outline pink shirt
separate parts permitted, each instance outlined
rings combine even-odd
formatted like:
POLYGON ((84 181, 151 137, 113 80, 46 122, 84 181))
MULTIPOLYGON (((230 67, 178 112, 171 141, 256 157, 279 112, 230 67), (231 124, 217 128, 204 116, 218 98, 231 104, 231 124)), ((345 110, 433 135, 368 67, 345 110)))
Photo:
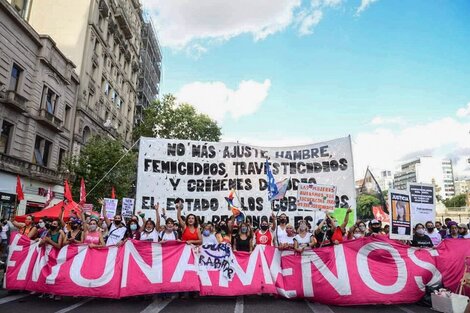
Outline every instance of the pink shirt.
POLYGON ((87 232, 83 243, 88 244, 100 244, 100 232, 96 231, 92 232, 87 232))

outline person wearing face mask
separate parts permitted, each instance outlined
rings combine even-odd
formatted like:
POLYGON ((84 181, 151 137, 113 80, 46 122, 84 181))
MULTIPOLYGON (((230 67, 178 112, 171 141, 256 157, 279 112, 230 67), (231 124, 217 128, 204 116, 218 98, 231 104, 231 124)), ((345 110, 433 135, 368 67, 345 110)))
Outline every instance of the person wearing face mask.
POLYGON ((237 251, 252 252, 253 248, 253 234, 251 228, 249 224, 244 222, 240 226, 238 235, 234 238, 234 240, 233 251, 237 251))
POLYGON ((206 245, 204 246, 211 245, 216 245, 219 243, 216 237, 213 233, 213 227, 211 223, 207 223, 205 224, 204 224, 202 232, 202 245, 206 245))
POLYGON ((298 234, 293 238, 294 244, 294 250, 300 253, 301 253, 307 249, 310 249, 314 247, 316 243, 315 238, 312 234, 308 232, 308 227, 304 220, 299 223, 298 232, 298 234))
POLYGON ((34 220, 32 215, 27 215, 24 223, 14 221, 14 216, 11 217, 11 223, 17 228, 18 228, 20 234, 24 235, 31 239, 35 239, 37 236, 37 229, 34 224, 34 220))
POLYGON ((272 246, 273 244, 273 233, 275 230, 277 226, 276 219, 274 213, 272 213, 272 218, 273 222, 272 227, 270 230, 268 220, 264 219, 261 220, 260 227, 255 233, 255 241, 256 245, 267 245, 272 246))
POLYGON ((107 226, 108 230, 108 235, 106 240, 106 246, 118 245, 117 246, 122 244, 124 239, 127 232, 127 228, 122 222, 122 217, 120 214, 116 214, 111 222, 107 216, 106 208, 102 199, 100 199, 99 202, 101 204, 104 220, 107 226))
POLYGON ((442 238, 438 230, 437 229, 436 230, 432 221, 427 221, 425 224, 426 231, 426 235, 430 238, 433 244, 433 246, 437 246, 442 240, 442 238))
POLYGON ((226 243, 230 244, 232 241, 232 235, 230 229, 228 225, 225 221, 220 221, 217 228, 218 228, 218 230, 216 236, 218 243, 226 243))
POLYGON ((139 225, 137 220, 131 218, 128 222, 127 224, 126 239, 136 240, 140 240, 141 238, 141 233, 139 229, 139 225))
POLYGON ((82 223, 80 219, 72 217, 70 219, 71 230, 66 234, 66 237, 64 245, 76 243, 81 243, 83 240, 82 236, 83 234, 81 228, 82 223))
POLYGON ((367 232, 367 228, 365 223, 361 221, 358 221, 356 224, 356 226, 362 234, 363 236, 364 237, 365 237, 367 232))
POLYGON ((138 240, 144 241, 157 242, 159 237, 159 233, 156 228, 156 225, 154 221, 150 219, 148 219, 144 224, 140 233, 140 237, 138 240))
POLYGON ((349 229, 347 239, 350 240, 356 240, 364 237, 365 235, 363 231, 361 231, 361 229, 356 225, 354 225, 349 229))
POLYGON ((51 245, 56 248, 59 249, 63 246, 63 241, 64 243, 65 236, 64 232, 60 229, 59 221, 60 220, 56 219, 51 222, 47 235, 39 242, 39 246, 42 246, 47 244, 51 245))
POLYGON ((165 220, 165 224, 164 231, 161 232, 159 236, 159 241, 161 242, 174 241, 178 240, 179 236, 176 228, 176 231, 175 228, 175 223, 173 219, 172 218, 168 218, 165 220))
POLYGON ((293 225, 289 224, 287 224, 286 227, 286 236, 278 240, 278 248, 281 250, 290 250, 294 249, 294 240, 293 240, 296 235, 295 229, 294 229, 293 225))
POLYGON ((45 219, 39 219, 37 226, 38 238, 41 239, 45 237, 47 233, 49 225, 47 225, 45 219))
POLYGON ((444 229, 442 223, 440 221, 436 221, 435 223, 435 227, 437 231, 438 231, 441 236, 441 238, 444 238, 445 237, 447 233, 446 234, 446 229, 444 229))
POLYGON ((287 225, 287 215, 284 213, 283 213, 279 216, 278 225, 276 229, 276 242, 278 247, 280 243, 281 242, 285 241, 285 237, 287 237, 286 227, 287 225))
POLYGON ((467 224, 463 223, 459 223, 461 224, 458 224, 458 231, 461 236, 465 239, 469 239, 470 238, 470 234, 469 233, 467 224))
POLYGON ((426 235, 426 231, 424 225, 420 223, 417 223, 415 227, 415 232, 413 236, 413 238, 411 242, 411 246, 416 247, 432 247, 434 246, 430 237, 426 235))
POLYGON ((91 248, 98 248, 103 247, 106 245, 105 244, 102 232, 98 229, 98 225, 99 219, 97 216, 92 215, 90 218, 90 222, 89 223, 84 225, 85 228, 84 232, 83 237, 84 238, 83 243, 88 245, 91 248))

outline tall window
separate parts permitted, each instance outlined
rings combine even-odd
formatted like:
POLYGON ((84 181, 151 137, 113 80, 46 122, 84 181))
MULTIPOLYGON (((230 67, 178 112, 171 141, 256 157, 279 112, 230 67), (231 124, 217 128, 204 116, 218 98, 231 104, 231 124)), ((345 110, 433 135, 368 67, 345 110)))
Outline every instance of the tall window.
POLYGON ((51 142, 39 136, 36 136, 35 146, 34 150, 33 159, 33 163, 46 167, 48 166, 49 161, 49 157, 52 144, 51 142))
POLYGON ((0 152, 6 154, 8 151, 11 140, 11 138, 13 130, 13 124, 10 123, 4 120, 2 124, 2 126, 0 136, 0 152))
POLYGON ((46 109, 46 111, 52 115, 54 115, 56 106, 58 101, 59 97, 53 90, 46 86, 44 86, 43 89, 43 103, 42 107, 46 109))
POLYGON ((59 152, 58 165, 58 169, 60 170, 62 166, 65 159, 66 150, 61 148, 60 147, 59 152))
POLYGON ((64 125, 66 129, 70 129, 70 125, 71 111, 71 107, 68 105, 66 105, 65 108, 65 125, 64 125))
POLYGON ((12 90, 16 92, 18 91, 19 83, 21 75, 23 71, 17 64, 13 64, 10 81, 9 88, 9 90, 12 90))

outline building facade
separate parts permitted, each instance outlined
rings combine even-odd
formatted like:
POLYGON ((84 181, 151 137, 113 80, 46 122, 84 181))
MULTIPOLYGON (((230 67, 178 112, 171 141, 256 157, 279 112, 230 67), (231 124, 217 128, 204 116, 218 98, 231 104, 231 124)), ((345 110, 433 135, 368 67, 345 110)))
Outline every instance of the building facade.
POLYGON ((421 157, 401 165, 399 172, 395 173, 393 185, 397 189, 406 189, 409 182, 414 182, 432 184, 436 187, 436 195, 440 195, 441 199, 446 199, 454 196, 455 194, 453 175, 452 161, 450 160, 431 157, 421 157))
POLYGON ((82 145, 93 135, 106 136, 116 139, 121 139, 128 148, 132 143, 132 133, 137 96, 137 82, 140 65, 139 59, 141 43, 141 5, 139 0, 91 0, 87 1, 67 0, 44 0, 31 2, 24 0, 29 8, 25 10, 29 22, 39 33, 47 33, 56 41, 59 48, 76 64, 80 82, 75 118, 73 128, 73 153, 78 154, 82 145))
POLYGON ((139 73, 138 82, 138 97, 135 118, 136 123, 139 123, 142 119, 142 115, 143 109, 147 108, 151 102, 157 98, 159 94, 159 88, 161 76, 161 68, 162 56, 156 32, 151 19, 147 15, 143 15, 142 24, 141 40, 140 59, 141 68, 139 73))
POLYGON ((63 182, 64 176, 61 169, 62 162, 69 156, 72 149, 72 143, 75 105, 78 94, 79 79, 74 70, 75 66, 58 48, 55 41, 51 37, 39 34, 22 18, 30 12, 18 1, 9 2, 0 0, 0 124, 1 128, 0 139, 0 216, 8 217, 16 203, 16 175, 21 177, 25 198, 18 206, 18 214, 30 213, 42 209, 46 194, 50 187, 55 194, 56 202, 63 197, 63 182))
POLYGON ((455 190, 455 195, 459 195, 466 194, 470 193, 470 179, 468 180, 457 180, 454 182, 455 190))

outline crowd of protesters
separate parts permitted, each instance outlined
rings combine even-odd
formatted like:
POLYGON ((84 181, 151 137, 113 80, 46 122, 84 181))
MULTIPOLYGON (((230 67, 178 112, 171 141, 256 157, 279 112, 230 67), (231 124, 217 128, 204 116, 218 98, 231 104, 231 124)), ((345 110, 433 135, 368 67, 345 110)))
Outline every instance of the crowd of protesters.
MULTIPOLYGON (((390 228, 378 220, 364 221, 358 220, 351 227, 347 227, 352 210, 348 209, 343 221, 338 221, 328 213, 313 226, 308 220, 301 220, 294 225, 284 212, 277 216, 273 213, 270 219, 261 219, 259 226, 245 221, 239 221, 233 216, 226 220, 222 220, 215 224, 210 222, 200 225, 198 217, 194 214, 182 215, 184 199, 178 198, 175 202, 177 220, 167 217, 164 209, 160 210, 159 204, 155 205, 156 219, 145 219, 143 214, 138 214, 125 219, 122 215, 116 214, 112 219, 108 218, 106 210, 101 200, 101 218, 98 212, 86 213, 80 208, 73 212, 68 220, 64 222, 64 207, 58 218, 41 218, 35 224, 33 216, 28 215, 23 222, 18 222, 13 218, 9 221, 1 219, 0 248, 0 265, 4 265, 7 255, 9 232, 16 229, 19 233, 39 242, 39 246, 48 245, 59 248, 69 244, 85 244, 92 248, 98 248, 115 245, 120 246, 127 240, 135 240, 155 242, 180 241, 195 245, 229 244, 235 252, 251 252, 258 245, 276 246, 279 250, 291 250, 301 254, 307 250, 340 244, 348 240, 357 240, 364 237, 388 235, 390 228)), ((452 238, 457 239, 470 238, 469 225, 455 222, 448 218, 444 223, 428 221, 424 224, 415 224, 412 241, 402 242, 415 247, 436 247, 442 240, 452 238)))

